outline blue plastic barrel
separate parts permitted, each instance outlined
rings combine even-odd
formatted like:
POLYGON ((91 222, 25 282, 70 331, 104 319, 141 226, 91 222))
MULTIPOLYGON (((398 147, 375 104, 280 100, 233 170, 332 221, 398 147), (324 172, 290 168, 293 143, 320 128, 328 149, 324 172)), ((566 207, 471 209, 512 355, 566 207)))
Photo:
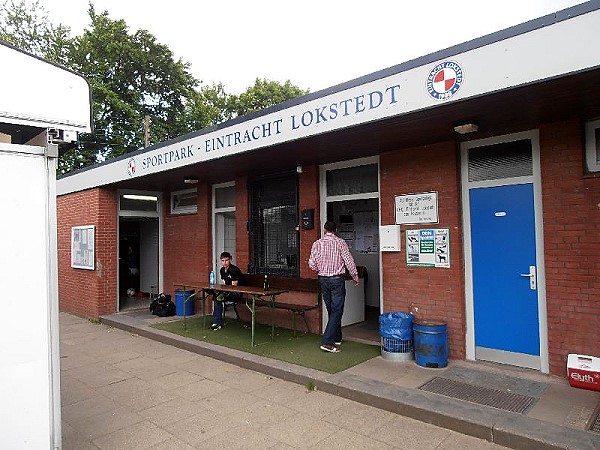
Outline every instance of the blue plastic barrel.
POLYGON ((448 359, 447 332, 447 323, 440 321, 433 321, 415 320, 413 324, 414 344, 415 362, 422 367, 439 368, 447 367, 448 359))
POLYGON ((176 315, 181 316, 189 316, 194 314, 194 301, 195 299, 192 295, 196 292, 193 290, 175 290, 175 297, 176 315))

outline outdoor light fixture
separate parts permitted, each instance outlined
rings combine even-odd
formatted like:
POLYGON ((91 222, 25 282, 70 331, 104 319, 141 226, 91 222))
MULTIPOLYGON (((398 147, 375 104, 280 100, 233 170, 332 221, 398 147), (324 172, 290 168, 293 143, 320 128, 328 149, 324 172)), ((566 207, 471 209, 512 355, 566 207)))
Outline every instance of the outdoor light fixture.
POLYGON ((303 169, 301 165, 298 165, 296 168, 296 172, 299 174, 301 174, 303 171, 303 169))
POLYGON ((130 194, 126 194, 122 196, 124 197, 122 198, 132 200, 153 201, 157 201, 158 198, 156 196, 140 195, 130 194))
POLYGON ((199 180, 198 179, 197 177, 188 177, 184 179, 184 183, 187 184, 197 184, 199 180))
POLYGON ((465 123, 467 124, 463 124, 454 126, 454 131, 460 134, 466 134, 478 131, 478 125, 474 123, 465 123))

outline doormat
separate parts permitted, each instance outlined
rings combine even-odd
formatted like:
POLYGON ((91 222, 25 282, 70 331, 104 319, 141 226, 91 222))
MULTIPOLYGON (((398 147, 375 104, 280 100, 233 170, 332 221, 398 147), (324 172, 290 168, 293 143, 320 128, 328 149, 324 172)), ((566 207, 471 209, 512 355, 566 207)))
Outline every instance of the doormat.
POLYGON ((592 421, 591 426, 588 431, 591 431, 595 433, 600 433, 600 404, 598 408, 597 408, 595 420, 592 421))
POLYGON ((521 395, 534 397, 539 400, 548 387, 547 383, 532 379, 523 374, 516 376, 512 376, 506 373, 496 371, 492 372, 472 367, 453 366, 441 374, 445 378, 492 389, 503 392, 510 392, 521 395))
POLYGON ((441 377, 435 377, 420 387, 419 389, 453 398, 508 411, 523 414, 529 410, 535 403, 537 399, 533 397, 498 390, 479 386, 441 377))

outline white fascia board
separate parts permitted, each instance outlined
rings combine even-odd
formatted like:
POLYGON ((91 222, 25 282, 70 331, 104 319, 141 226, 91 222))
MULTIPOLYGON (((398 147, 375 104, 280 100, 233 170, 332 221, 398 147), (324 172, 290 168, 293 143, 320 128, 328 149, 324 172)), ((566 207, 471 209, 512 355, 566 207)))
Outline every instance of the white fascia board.
POLYGON ((298 104, 237 123, 217 129, 204 130, 189 138, 157 145, 142 152, 82 171, 58 180, 58 195, 121 181, 266 147, 386 118, 401 115, 483 95, 591 69, 600 66, 600 46, 592 45, 597 39, 600 26, 600 10, 596 10, 462 52, 446 52, 444 58, 298 104), (436 98, 430 94, 432 76, 443 66, 454 67, 461 76, 460 87, 450 96, 436 98))
POLYGON ((0 43, 0 59, 2 66, 0 73, 0 122, 17 124, 45 128, 55 128, 67 131, 91 132, 91 101, 90 88, 86 80, 81 76, 37 57, 0 43))

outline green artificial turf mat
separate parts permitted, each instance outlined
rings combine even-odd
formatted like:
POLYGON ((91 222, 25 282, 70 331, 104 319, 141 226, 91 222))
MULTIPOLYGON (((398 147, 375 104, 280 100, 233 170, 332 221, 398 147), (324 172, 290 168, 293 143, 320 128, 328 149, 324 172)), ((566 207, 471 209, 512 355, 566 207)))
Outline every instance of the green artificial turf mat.
POLYGON ((212 317, 207 315, 206 322, 207 328, 203 328, 203 322, 202 317, 187 318, 184 325, 184 320, 171 321, 153 325, 152 327, 186 337, 254 354, 279 360, 329 373, 336 373, 344 370, 380 355, 380 346, 371 345, 348 341, 344 341, 341 347, 342 352, 333 354, 320 350, 321 336, 315 334, 298 332, 295 338, 292 330, 281 328, 275 328, 274 341, 270 340, 271 325, 256 324, 255 337, 256 347, 251 347, 251 324, 233 319, 227 319, 221 330, 213 331, 208 329, 212 321, 212 317))

